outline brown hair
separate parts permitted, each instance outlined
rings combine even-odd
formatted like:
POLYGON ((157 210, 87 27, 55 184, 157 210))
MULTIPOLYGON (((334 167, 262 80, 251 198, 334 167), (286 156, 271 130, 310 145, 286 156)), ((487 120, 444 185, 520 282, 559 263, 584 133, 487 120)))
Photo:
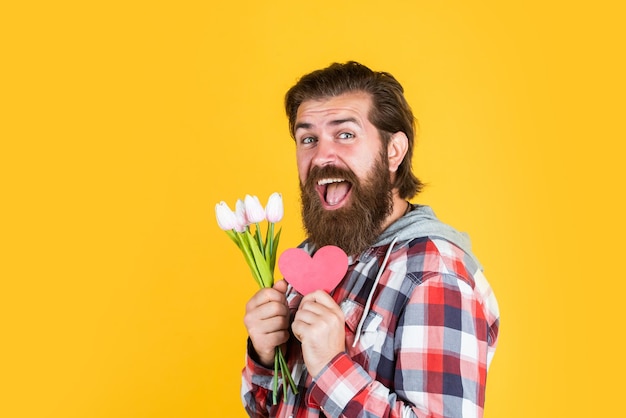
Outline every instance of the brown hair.
POLYGON ((390 74, 386 72, 375 72, 358 62, 350 61, 344 64, 335 62, 326 68, 314 71, 304 76, 285 94, 285 108, 289 122, 290 134, 294 136, 295 121, 298 109, 303 101, 337 96, 349 92, 361 91, 370 94, 372 101, 372 108, 368 116, 371 123, 377 128, 385 148, 392 134, 400 131, 405 133, 408 139, 408 148, 406 156, 398 168, 394 185, 398 190, 401 198, 410 199, 422 190, 423 184, 413 173, 411 163, 415 137, 415 120, 411 109, 404 96, 404 90, 400 83, 390 74))

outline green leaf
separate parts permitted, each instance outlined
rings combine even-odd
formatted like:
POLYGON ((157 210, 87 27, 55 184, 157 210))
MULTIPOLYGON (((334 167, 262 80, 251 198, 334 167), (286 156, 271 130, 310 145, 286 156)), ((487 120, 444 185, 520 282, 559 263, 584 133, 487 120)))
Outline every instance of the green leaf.
POLYGON ((260 224, 256 223, 254 238, 258 245, 258 247, 263 255, 264 257, 265 255, 265 251, 260 231, 261 231, 260 224))
POLYGON ((269 267, 265 260, 265 259, 258 247, 252 235, 247 231, 246 235, 248 239, 249 246, 254 257, 255 263, 262 281, 265 287, 271 287, 273 284, 273 276, 269 269, 269 267))
POLYGON ((282 230, 282 226, 274 237, 271 252, 271 256, 269 264, 270 265, 270 269, 273 273, 274 270, 277 256, 277 250, 282 230))
POLYGON ((265 287, 262 279, 255 262, 253 254, 250 250, 249 246, 243 236, 250 233, 246 231, 242 233, 237 233, 236 236, 239 242, 239 247, 242 251, 244 257, 249 267, 254 278, 257 282, 261 288, 265 287))
POLYGON ((232 230, 227 230, 225 231, 229 238, 236 244, 239 249, 241 249, 241 245, 238 239, 237 240, 236 232, 235 232, 232 230))

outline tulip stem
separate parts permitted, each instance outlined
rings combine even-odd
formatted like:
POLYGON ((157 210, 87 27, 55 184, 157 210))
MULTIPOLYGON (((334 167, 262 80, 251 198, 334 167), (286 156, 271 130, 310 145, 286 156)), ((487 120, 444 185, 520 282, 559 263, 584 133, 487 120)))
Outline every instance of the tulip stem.
POLYGON ((274 270, 274 263, 272 263, 274 256, 273 245, 274 247, 274 223, 270 222, 267 229, 266 238, 265 254, 265 258, 270 268, 270 271, 273 276, 274 270))
POLYGON ((280 367, 282 372, 282 363, 281 363, 279 358, 280 348, 276 346, 275 350, 274 361, 274 368, 273 391, 273 404, 276 405, 277 403, 278 381, 278 375, 279 367, 280 367))

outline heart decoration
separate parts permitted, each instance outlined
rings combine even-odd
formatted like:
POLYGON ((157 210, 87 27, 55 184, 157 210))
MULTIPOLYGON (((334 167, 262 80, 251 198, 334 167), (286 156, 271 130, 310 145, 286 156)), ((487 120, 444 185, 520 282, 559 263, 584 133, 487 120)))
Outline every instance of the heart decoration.
POLYGON ((345 252, 337 246, 324 246, 317 250, 311 258, 307 252, 299 248, 291 248, 284 251, 279 258, 278 265, 280 271, 287 282, 296 290, 303 295, 307 294, 320 289, 330 293, 339 283, 344 276, 348 268, 348 258, 345 252))

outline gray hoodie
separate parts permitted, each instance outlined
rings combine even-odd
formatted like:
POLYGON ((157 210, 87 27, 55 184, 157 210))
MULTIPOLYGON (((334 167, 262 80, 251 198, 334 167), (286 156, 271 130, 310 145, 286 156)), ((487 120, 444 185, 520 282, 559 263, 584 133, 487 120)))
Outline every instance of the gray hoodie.
POLYGON ((373 246, 376 247, 386 245, 395 240, 401 242, 418 238, 429 237, 435 237, 442 238, 454 244, 460 248, 473 259, 479 269, 483 270, 477 258, 473 254, 471 250, 471 243, 467 234, 458 231, 452 227, 440 221, 429 206, 421 205, 412 205, 412 210, 407 214, 399 219, 382 232, 373 246))

